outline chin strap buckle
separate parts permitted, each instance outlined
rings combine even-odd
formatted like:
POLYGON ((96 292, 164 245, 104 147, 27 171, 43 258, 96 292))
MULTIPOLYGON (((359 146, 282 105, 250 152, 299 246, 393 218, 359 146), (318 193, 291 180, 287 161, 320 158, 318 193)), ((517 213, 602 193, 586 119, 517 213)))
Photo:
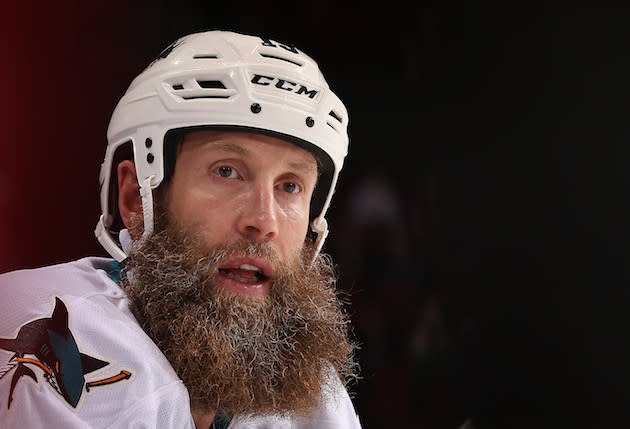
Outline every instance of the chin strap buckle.
POLYGON ((317 235, 315 243, 315 252, 313 256, 313 261, 320 252, 322 248, 329 231, 328 228, 328 224, 325 218, 319 217, 313 220, 311 224, 311 228, 317 235))

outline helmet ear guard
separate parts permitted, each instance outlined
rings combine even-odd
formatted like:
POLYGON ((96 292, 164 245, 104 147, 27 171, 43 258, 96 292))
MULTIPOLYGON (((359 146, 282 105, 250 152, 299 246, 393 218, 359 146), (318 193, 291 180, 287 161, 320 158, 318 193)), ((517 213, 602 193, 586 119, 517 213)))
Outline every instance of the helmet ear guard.
POLYGON ((108 131, 108 146, 101 169, 101 215, 95 233, 104 248, 117 260, 122 261, 127 256, 112 236, 123 227, 118 212, 116 167, 122 159, 129 159, 132 147, 138 182, 141 186, 145 234, 151 233, 154 221, 152 190, 169 180, 173 173, 177 149, 177 137, 191 131, 210 128, 270 135, 292 143, 312 153, 318 160, 320 175, 311 203, 310 228, 316 234, 315 243, 318 254, 329 231, 325 217, 348 147, 348 115, 344 105, 328 87, 315 62, 309 57, 295 48, 266 39, 228 32, 213 31, 186 36, 173 43, 142 73, 135 79, 114 110, 108 131))

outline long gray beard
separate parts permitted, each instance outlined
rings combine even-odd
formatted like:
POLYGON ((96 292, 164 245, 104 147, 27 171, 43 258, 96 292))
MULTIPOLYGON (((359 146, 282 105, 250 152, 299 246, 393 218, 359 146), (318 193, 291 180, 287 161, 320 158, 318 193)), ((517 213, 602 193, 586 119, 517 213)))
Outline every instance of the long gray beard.
POLYGON ((243 242, 206 251, 194 234, 184 234, 167 225, 147 238, 134 243, 120 283, 130 298, 142 327, 166 356, 189 391, 193 408, 211 412, 217 411, 225 414, 290 415, 311 413, 329 392, 327 378, 332 376, 340 378, 344 383, 354 377, 356 366, 353 359, 355 346, 348 338, 349 322, 337 296, 334 270, 329 259, 319 254, 312 263, 313 247, 307 245, 300 256, 288 263, 280 260, 270 246, 257 243, 243 242), (256 297, 236 294, 216 287, 213 280, 219 266, 236 255, 267 258, 274 266, 274 277, 268 297, 256 297))

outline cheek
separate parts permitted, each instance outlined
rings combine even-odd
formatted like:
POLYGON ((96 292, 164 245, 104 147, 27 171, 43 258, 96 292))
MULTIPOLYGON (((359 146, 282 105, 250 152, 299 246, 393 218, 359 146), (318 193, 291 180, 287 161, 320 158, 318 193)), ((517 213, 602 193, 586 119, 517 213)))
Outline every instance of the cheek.
POLYGON ((308 205, 302 204, 290 204, 281 208, 280 211, 285 228, 285 234, 291 241, 291 247, 301 249, 308 230, 309 222, 309 209, 308 205))
POLYGON ((217 232, 225 228, 224 224, 226 223, 229 217, 228 215, 230 211, 234 212, 232 207, 215 195, 203 192, 188 191, 181 196, 172 200, 169 209, 171 214, 181 226, 194 226, 197 230, 209 234, 217 232))

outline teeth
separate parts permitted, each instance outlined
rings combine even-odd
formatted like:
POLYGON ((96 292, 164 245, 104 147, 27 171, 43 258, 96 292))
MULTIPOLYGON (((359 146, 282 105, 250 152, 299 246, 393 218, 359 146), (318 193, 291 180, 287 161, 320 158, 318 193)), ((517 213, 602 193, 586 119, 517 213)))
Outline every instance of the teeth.
POLYGON ((231 279, 236 280, 243 283, 254 283, 262 281, 265 277, 259 272, 256 273, 253 278, 248 278, 242 277, 230 271, 226 271, 228 272, 223 272, 224 275, 231 279))
POLYGON ((243 264, 239 266, 239 269, 245 270, 254 271, 260 272, 261 271, 258 267, 251 265, 247 264, 243 264))
POLYGON ((255 279, 249 279, 241 277, 231 272, 229 272, 225 275, 230 278, 244 283, 249 283, 255 281, 255 279))

